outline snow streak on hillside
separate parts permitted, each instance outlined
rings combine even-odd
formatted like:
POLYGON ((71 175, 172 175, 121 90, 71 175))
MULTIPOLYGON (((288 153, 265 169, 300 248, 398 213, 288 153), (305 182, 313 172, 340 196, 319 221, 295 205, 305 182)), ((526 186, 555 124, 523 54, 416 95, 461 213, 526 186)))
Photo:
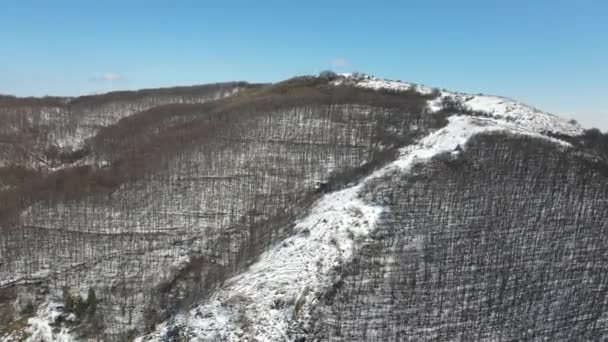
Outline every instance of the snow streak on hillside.
POLYGON ((476 133, 507 130, 529 135, 541 135, 517 123, 495 118, 481 118, 465 116, 452 116, 448 125, 424 138, 417 144, 404 148, 399 158, 366 178, 352 187, 326 195, 311 209, 307 216, 297 222, 294 235, 262 255, 259 260, 246 271, 230 280, 205 303, 159 326, 156 332, 139 340, 159 340, 178 331, 191 341, 221 340, 226 341, 283 341, 294 337, 289 332, 298 324, 305 326, 309 319, 308 313, 325 289, 330 287, 337 267, 349 261, 358 245, 368 238, 383 209, 366 203, 361 196, 361 189, 370 181, 394 171, 405 172, 415 163, 422 162, 440 153, 451 151, 458 154, 457 147, 462 146, 476 133))

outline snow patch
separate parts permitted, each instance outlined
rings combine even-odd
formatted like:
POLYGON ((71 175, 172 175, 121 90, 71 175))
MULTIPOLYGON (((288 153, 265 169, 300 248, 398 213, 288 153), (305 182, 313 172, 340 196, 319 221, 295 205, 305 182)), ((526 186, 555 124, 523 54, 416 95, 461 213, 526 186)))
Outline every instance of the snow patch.
POLYGON ((75 341, 66 328, 61 328, 58 332, 54 332, 52 325, 62 313, 62 307, 55 303, 48 303, 38 310, 36 317, 29 318, 27 332, 31 335, 25 340, 28 342, 71 342, 75 341))
POLYGON ((339 75, 343 77, 333 82, 334 85, 340 85, 347 84, 359 87, 377 90, 381 89, 395 91, 402 91, 413 90, 423 94, 429 94, 433 92, 433 88, 413 83, 398 81, 383 79, 369 75, 357 73, 343 73, 339 75))
POLYGON ((464 106, 472 110, 485 112, 497 118, 502 118, 539 133, 546 132, 557 133, 572 136, 580 135, 584 132, 583 128, 575 122, 571 122, 553 114, 547 113, 528 105, 503 97, 487 95, 450 94, 449 96, 464 104, 464 106))

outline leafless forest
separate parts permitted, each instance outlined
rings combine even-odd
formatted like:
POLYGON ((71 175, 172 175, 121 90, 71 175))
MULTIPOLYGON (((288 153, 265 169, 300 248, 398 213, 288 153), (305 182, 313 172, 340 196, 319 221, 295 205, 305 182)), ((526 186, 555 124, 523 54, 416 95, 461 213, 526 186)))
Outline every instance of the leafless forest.
MULTIPOLYGON (((319 197, 348 185, 395 158, 398 149, 446 125, 449 114, 484 115, 449 103, 431 114, 426 103, 440 95, 436 92, 373 90, 344 85, 331 85, 332 75, 301 77, 274 84, 233 83, 116 93, 75 98, 28 98, 0 97, 0 336, 20 327, 38 307, 52 299, 77 315, 66 324, 82 339, 97 337, 106 340, 125 341, 149 331, 175 313, 205 299, 227 279, 252 264, 260 254, 292 233, 293 223, 319 197)), ((476 136, 460 153, 444 153, 406 174, 395 172, 366 187, 364 200, 387 207, 371 239, 358 249, 353 261, 340 267, 333 285, 325 291, 314 313, 317 319, 299 333, 323 341, 562 340, 600 340, 608 335, 608 209, 608 138, 595 130, 581 137, 562 137, 573 145, 565 148, 542 139, 500 133, 476 136)))
POLYGON ((348 87, 329 87, 325 78, 298 78, 270 86, 239 83, 111 94, 72 99, 53 98, 37 99, 2 98, 1 194, 0 276, 5 303, 1 318, 4 325, 20 316, 7 304, 28 287, 38 288, 38 297, 83 296, 93 288, 99 301, 94 316, 83 320, 83 333, 99 334, 118 339, 146 330, 178 309, 200 299, 230 275, 249 264, 262 250, 289 234, 290 222, 318 195, 339 187, 381 164, 399 147, 443 124, 444 114, 425 115, 426 101, 433 96, 412 91, 407 93, 379 92, 348 87))
POLYGON ((437 157, 406 175, 396 173, 366 189, 368 199, 389 207, 370 243, 363 247, 355 261, 344 267, 334 286, 325 295, 315 333, 324 340, 335 341, 367 340, 372 341, 439 341, 452 340, 475 341, 597 341, 605 339, 608 329, 606 315, 608 308, 608 253, 606 249, 608 224, 608 168, 605 162, 580 151, 561 149, 546 141, 510 135, 479 135, 467 144, 465 151, 457 156, 448 153, 437 157))

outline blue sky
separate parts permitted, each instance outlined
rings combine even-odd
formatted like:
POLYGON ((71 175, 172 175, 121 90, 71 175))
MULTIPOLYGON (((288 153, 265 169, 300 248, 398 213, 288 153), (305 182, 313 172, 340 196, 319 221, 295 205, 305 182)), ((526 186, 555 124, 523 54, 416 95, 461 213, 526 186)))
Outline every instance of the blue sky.
POLYGON ((55 1, 1 0, 0 5, 0 92, 22 96, 59 95, 78 95, 110 90, 193 84, 232 80, 276 81, 298 74, 311 74, 326 69, 341 71, 360 71, 388 78, 406 80, 455 90, 505 95, 579 121, 585 125, 608 129, 608 0, 518 0, 502 1, 480 0, 380 1, 336 0, 314 1, 163 1, 155 0, 127 1, 59 0, 55 1))

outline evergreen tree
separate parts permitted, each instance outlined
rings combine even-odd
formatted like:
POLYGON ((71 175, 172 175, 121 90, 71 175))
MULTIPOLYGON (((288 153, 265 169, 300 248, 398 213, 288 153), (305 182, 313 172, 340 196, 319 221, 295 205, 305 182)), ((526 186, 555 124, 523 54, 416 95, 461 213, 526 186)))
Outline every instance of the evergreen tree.
POLYGON ((91 287, 90 289, 89 287, 87 298, 87 306, 91 315, 95 314, 96 309, 97 301, 95 290, 91 287))

